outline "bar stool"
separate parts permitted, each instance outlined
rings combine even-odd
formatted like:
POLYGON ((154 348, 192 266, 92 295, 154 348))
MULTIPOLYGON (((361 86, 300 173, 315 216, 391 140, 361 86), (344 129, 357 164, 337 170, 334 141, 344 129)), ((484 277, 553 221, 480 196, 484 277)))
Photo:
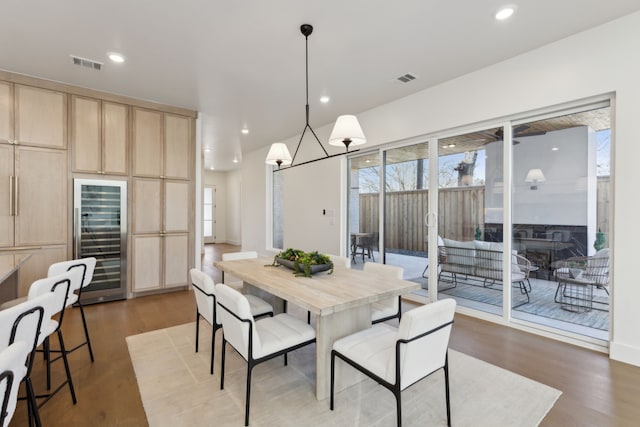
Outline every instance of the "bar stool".
POLYGON ((28 295, 28 299, 32 299, 44 294, 51 293, 55 296, 51 309, 50 314, 52 316, 59 314, 58 320, 51 319, 43 324, 41 331, 41 336, 46 364, 47 390, 51 390, 51 363, 61 359, 63 360, 66 376, 66 380, 61 383, 54 391, 48 394, 35 397, 46 399, 39 405, 41 406, 66 385, 68 385, 73 403, 76 405, 77 401, 67 357, 68 352, 65 347, 61 328, 64 318, 65 310, 69 296, 81 287, 82 281, 82 273, 81 269, 74 268, 59 275, 49 277, 35 281, 30 287, 28 295), (54 359, 51 359, 50 336, 55 333, 57 334, 60 346, 60 355, 54 359))
POLYGON ((79 259, 55 263, 50 266, 48 272, 48 276, 54 276, 63 273, 72 269, 78 269, 82 271, 82 284, 77 293, 70 294, 67 303, 66 307, 76 304, 79 306, 85 334, 85 341, 66 352, 70 353, 87 344, 91 361, 94 362, 94 357, 82 302, 81 297, 83 289, 91 283, 95 269, 97 261, 95 257, 88 257, 79 259))
POLYGON ((0 312, 0 352, 15 343, 20 342, 27 344, 27 360, 25 374, 19 379, 25 383, 30 421, 34 421, 37 427, 41 425, 33 387, 30 376, 36 348, 44 341, 45 336, 41 333, 42 325, 49 322, 53 305, 56 299, 55 295, 49 292, 23 302, 0 312))

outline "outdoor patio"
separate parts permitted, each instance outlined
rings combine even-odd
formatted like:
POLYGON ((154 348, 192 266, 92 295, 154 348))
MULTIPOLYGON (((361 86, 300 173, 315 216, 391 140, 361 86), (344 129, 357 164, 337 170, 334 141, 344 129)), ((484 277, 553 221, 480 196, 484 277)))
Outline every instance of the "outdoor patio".
MULTIPOLYGON (((531 277, 530 302, 524 303, 526 299, 517 288, 512 288, 513 305, 522 304, 512 310, 513 318, 598 339, 609 340, 609 324, 608 295, 603 289, 594 289, 595 308, 587 312, 577 313, 565 310, 560 303, 555 302, 555 295, 558 284, 555 280, 546 280, 541 278, 531 277)), ((460 279, 456 287, 452 287, 451 278, 446 274, 441 277, 439 285, 439 298, 454 298, 460 306, 469 308, 500 316, 502 315, 503 294, 501 285, 486 287, 460 279)), ((420 283, 423 288, 413 293, 424 298, 428 298, 428 279, 421 277, 429 258, 395 253, 386 253, 386 263, 404 268, 404 279, 420 283)), ((352 262, 352 268, 361 269, 363 265, 362 258, 357 256, 356 262, 352 262)), ((380 263, 380 255, 378 251, 373 251, 373 259, 380 263)), ((371 261, 365 255, 365 263, 371 261)))

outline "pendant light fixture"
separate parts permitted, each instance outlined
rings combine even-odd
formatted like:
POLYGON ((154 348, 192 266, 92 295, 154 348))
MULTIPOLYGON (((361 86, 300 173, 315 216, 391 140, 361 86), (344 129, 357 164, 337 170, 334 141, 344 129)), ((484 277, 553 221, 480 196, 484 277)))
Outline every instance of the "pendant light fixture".
POLYGON ((305 38, 305 66, 306 96, 305 115, 306 121, 296 149, 292 158, 285 143, 273 143, 266 158, 266 164, 278 165, 278 171, 282 165, 291 167, 298 166, 324 159, 341 155, 347 153, 350 145, 354 146, 364 144, 366 140, 356 117, 352 115, 347 115, 338 117, 329 141, 329 145, 345 145, 346 149, 345 153, 330 155, 320 141, 309 122, 309 88, 308 65, 308 37, 313 33, 313 26, 309 24, 302 24, 299 29, 305 38), (294 164, 297 155, 301 144, 307 129, 309 130, 324 152, 325 156, 316 159, 294 164))

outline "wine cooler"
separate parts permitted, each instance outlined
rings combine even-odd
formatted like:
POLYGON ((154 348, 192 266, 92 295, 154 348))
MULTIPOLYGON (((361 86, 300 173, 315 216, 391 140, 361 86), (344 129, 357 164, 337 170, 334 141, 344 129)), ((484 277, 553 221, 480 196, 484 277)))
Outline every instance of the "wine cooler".
POLYGON ((82 303, 92 303, 103 302, 126 298, 127 284, 126 254, 127 242, 127 181, 81 179, 74 179, 74 258, 94 257, 98 260, 91 284, 82 291, 82 303))

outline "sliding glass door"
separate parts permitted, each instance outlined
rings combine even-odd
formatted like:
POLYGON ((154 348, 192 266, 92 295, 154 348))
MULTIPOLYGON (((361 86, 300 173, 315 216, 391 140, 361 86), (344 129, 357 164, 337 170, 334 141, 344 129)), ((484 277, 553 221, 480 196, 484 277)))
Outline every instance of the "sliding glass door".
POLYGON ((353 268, 361 268, 365 262, 379 262, 402 267, 405 279, 420 283, 417 299, 454 298, 462 308, 547 330, 601 345, 608 340, 610 318, 609 241, 611 229, 610 208, 612 194, 610 182, 611 122, 608 101, 466 132, 377 150, 350 159, 348 248, 353 268))
POLYGON ((530 293, 530 303, 521 305, 512 304, 512 317, 575 334, 608 341, 610 288, 609 276, 610 254, 608 249, 610 233, 609 203, 611 195, 610 174, 610 152, 611 148, 610 107, 605 103, 549 116, 513 125, 513 176, 512 221, 513 247, 524 261, 514 274, 526 274, 530 293))

